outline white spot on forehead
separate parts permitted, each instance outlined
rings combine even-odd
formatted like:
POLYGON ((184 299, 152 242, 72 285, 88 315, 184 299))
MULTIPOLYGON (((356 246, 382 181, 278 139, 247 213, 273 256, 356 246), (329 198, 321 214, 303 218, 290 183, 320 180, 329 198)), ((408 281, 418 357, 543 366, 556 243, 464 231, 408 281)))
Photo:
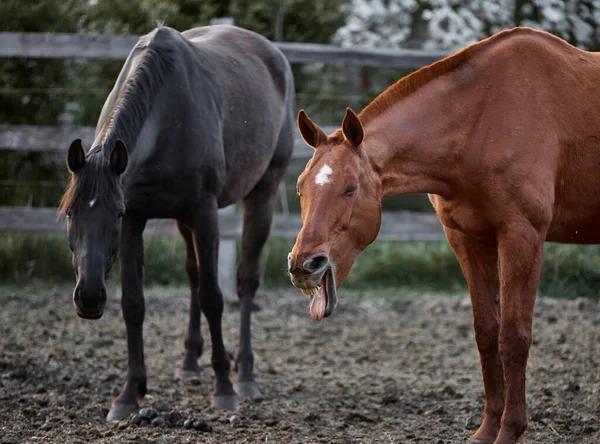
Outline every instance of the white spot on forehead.
POLYGON ((324 164, 319 171, 315 177, 315 182, 317 185, 322 186, 326 184, 331 182, 330 174, 331 175, 332 174, 332 170, 330 166, 328 164, 324 164))
POLYGON ((96 203, 97 199, 98 198, 92 198, 94 199, 90 200, 88 204, 89 208, 93 208, 96 203))

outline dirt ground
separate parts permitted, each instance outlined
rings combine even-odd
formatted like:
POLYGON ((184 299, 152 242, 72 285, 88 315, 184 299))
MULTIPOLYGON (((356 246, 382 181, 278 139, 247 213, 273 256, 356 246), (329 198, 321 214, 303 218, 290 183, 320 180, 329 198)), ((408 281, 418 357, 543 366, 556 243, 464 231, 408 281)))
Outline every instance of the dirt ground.
MULTIPOLYGON (((210 408, 213 373, 208 352, 202 356, 203 379, 200 384, 180 384, 172 378, 180 359, 187 318, 187 290, 148 289, 145 346, 149 393, 142 405, 208 420, 214 429, 211 433, 179 428, 138 427, 127 421, 109 424, 103 420, 123 381, 126 362, 125 329, 116 292, 109 297, 107 312, 100 321, 79 320, 72 306, 69 286, 34 291, 0 290, 0 443, 194 443, 464 443, 477 427, 482 415, 484 397, 468 299, 463 297, 414 296, 388 302, 374 298, 343 298, 333 316, 320 323, 309 319, 308 299, 295 291, 268 292, 257 299, 262 309, 253 315, 253 335, 257 376, 265 399, 257 403, 243 403, 237 413, 217 413, 210 408)), ((563 301, 538 298, 528 376, 529 427, 524 443, 600 443, 600 305, 581 300, 563 301)), ((226 345, 233 352, 237 344, 238 311, 228 304, 224 318, 226 345)))

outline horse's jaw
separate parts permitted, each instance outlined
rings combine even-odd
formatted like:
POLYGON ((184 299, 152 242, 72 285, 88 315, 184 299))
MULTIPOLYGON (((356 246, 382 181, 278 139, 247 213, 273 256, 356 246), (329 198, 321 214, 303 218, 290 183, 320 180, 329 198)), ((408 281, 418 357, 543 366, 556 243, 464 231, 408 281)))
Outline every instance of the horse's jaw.
POLYGON ((310 289, 303 289, 302 291, 312 297, 309 310, 312 318, 318 321, 330 316, 333 312, 337 304, 337 294, 333 270, 330 266, 323 274, 320 283, 317 287, 310 289))

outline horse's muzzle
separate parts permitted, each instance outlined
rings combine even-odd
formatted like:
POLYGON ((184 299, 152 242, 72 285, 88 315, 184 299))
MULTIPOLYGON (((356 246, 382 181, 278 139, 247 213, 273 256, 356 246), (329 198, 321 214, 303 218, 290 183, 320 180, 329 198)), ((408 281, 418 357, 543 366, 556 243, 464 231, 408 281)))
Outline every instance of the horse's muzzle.
POLYGON ((320 283, 324 274, 330 267, 331 263, 328 255, 324 253, 319 253, 311 256, 304 260, 301 265, 297 263, 297 257, 295 258, 290 254, 288 257, 288 272, 294 286, 301 289, 309 289, 317 287, 320 283))
POLYGON ((94 320, 99 319, 102 317, 106 301, 106 289, 102 286, 99 290, 93 291, 86 290, 85 292, 80 284, 74 289, 73 299, 77 315, 84 319, 94 320))

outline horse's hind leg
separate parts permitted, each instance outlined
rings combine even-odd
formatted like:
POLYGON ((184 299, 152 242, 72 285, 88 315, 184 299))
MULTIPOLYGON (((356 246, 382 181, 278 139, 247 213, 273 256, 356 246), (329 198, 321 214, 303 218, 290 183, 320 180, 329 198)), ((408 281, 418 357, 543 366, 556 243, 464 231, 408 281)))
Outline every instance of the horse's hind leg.
POLYGON ((197 296, 201 309, 207 320, 211 337, 212 353, 211 362, 215 376, 215 384, 213 398, 213 406, 219 410, 235 410, 238 406, 238 398, 229 379, 230 365, 230 360, 223 343, 222 330, 223 296, 218 283, 218 264, 219 232, 217 202, 216 197, 204 193, 201 199, 194 205, 193 224, 193 234, 196 257, 199 268, 199 283, 197 296))
POLYGON ((176 371, 175 377, 182 380, 196 379, 200 377, 200 369, 198 365, 198 360, 203 351, 203 339, 200 328, 201 320, 201 313, 197 295, 198 291, 198 269, 192 233, 186 226, 178 222, 178 227, 185 241, 186 247, 186 258, 185 265, 190 284, 191 293, 189 319, 187 333, 185 339, 185 353, 182 364, 176 371))
POLYGON ((251 313, 253 300, 259 285, 259 257, 262 249, 269 235, 273 214, 277 187, 283 174, 281 166, 272 165, 267 171, 261 180, 244 200, 244 219, 242 241, 242 255, 237 274, 237 290, 240 301, 240 344, 236 359, 238 370, 238 377, 236 387, 236 391, 242 399, 246 398, 257 399, 261 397, 253 372, 253 355, 251 343, 251 313))
POLYGON ((483 422, 475 434, 470 438, 472 443, 493 443, 500 429, 500 423, 504 407, 503 386, 503 368, 500 358, 498 344, 500 324, 500 313, 499 296, 500 288, 498 272, 498 248, 494 238, 488 243, 480 242, 456 230, 445 228, 447 239, 454 250, 469 286, 473 313, 475 336, 479 353, 486 398, 483 422))

